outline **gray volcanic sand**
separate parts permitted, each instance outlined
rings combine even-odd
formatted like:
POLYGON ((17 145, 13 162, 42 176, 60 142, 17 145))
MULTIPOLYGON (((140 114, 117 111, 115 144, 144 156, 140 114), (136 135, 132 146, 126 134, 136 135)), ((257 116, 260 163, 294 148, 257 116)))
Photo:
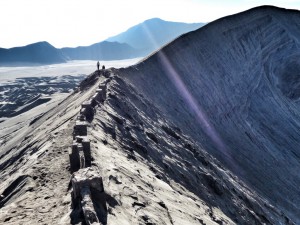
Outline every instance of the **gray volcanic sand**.
POLYGON ((76 91, 60 103, 55 102, 43 116, 23 129, 16 130, 7 136, 0 152, 0 176, 1 210, 0 223, 15 224, 70 224, 71 216, 68 151, 71 147, 73 126, 83 101, 90 99, 100 83, 106 83, 107 89, 105 101, 95 107, 95 114, 88 127, 88 136, 91 141, 93 165, 98 167, 102 174, 108 210, 106 215, 108 224, 254 224, 299 224, 299 201, 300 167, 299 146, 300 140, 298 51, 300 36, 299 27, 300 13, 271 7, 262 7, 216 21, 194 32, 184 35, 137 65, 118 70, 114 69, 109 70, 110 78, 98 77, 93 73, 80 85, 81 90, 76 91))

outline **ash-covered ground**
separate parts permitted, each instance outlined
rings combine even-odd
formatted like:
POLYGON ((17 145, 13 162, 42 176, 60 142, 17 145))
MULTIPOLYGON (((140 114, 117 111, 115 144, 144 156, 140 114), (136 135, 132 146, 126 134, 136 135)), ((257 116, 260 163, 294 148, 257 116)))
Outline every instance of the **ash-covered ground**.
POLYGON ((58 93, 71 93, 87 75, 70 76, 72 75, 64 75, 62 76, 40 77, 31 77, 17 78, 12 81, 6 82, 0 85, 0 119, 2 121, 6 120, 2 117, 13 117, 23 113, 37 106, 45 103, 50 101, 53 94, 58 93))
POLYGON ((92 116, 85 121, 85 136, 90 140, 92 167, 98 170, 103 180, 105 198, 93 203, 95 211, 100 204, 105 204, 107 210, 100 220, 105 224, 185 225, 194 224, 216 225, 221 224, 240 224, 299 225, 300 147, 299 63, 300 35, 299 26, 300 12, 270 7, 260 7, 245 12, 218 20, 198 30, 182 36, 138 64, 124 69, 110 69, 101 74, 95 72, 88 76, 72 94, 64 97, 60 95, 55 99, 1 123, 0 162, 0 223, 11 224, 85 224, 86 219, 80 209, 76 211, 71 203, 72 190, 69 153, 75 140, 73 134, 84 102, 94 97, 100 87, 105 87, 105 95, 101 101, 95 103, 91 111, 92 116), (32 115, 39 115, 41 111, 46 113, 32 121, 32 115))

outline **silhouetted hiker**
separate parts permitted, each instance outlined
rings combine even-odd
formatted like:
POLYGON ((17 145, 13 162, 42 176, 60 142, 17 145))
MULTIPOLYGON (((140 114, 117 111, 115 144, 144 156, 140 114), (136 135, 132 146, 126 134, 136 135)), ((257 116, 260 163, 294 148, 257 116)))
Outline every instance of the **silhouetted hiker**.
POLYGON ((99 71, 100 64, 98 60, 97 65, 97 70, 99 71))
POLYGON ((105 70, 105 66, 103 64, 102 69, 103 70, 105 70))

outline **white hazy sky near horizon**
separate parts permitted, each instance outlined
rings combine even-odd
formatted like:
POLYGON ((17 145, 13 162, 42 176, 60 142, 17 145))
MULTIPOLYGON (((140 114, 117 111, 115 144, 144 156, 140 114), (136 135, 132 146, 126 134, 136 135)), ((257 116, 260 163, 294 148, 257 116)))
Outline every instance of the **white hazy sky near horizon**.
POLYGON ((63 47, 71 47, 88 45, 102 41, 109 37, 123 32, 129 28, 148 19, 157 17, 168 21, 185 22, 209 22, 224 16, 240 12, 259 5, 273 5, 287 8, 300 9, 300 0, 268 0, 264 1, 254 0, 125 0, 23 0, 0 0, 0 47, 7 48, 17 46, 21 46, 40 41, 47 41, 54 46, 58 48, 63 47))

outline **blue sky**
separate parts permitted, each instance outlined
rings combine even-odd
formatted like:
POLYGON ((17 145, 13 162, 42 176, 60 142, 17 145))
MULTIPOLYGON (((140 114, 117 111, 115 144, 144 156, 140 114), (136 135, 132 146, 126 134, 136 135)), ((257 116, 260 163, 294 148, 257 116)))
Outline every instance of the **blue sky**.
POLYGON ((257 6, 262 5, 274 5, 286 8, 300 9, 300 1, 290 0, 271 0, 267 1, 249 0, 0 0, 0 27, 1 31, 0 40, 0 47, 8 48, 15 46, 20 46, 40 41, 47 41, 56 47, 72 47, 82 45, 89 45, 103 40, 124 31, 130 27, 143 21, 150 18, 158 17, 165 20, 183 22, 207 22, 257 6))

